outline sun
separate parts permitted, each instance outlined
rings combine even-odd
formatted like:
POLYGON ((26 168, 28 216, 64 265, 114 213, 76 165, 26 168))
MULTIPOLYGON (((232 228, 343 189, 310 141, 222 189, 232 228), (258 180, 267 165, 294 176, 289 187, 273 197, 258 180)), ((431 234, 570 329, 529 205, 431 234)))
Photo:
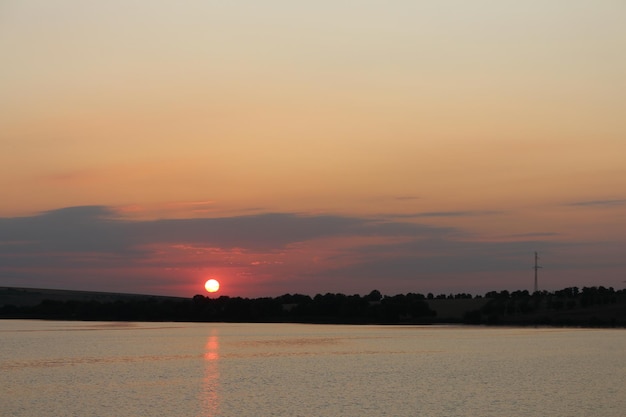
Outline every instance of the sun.
POLYGON ((209 293, 213 293, 218 291, 220 287, 220 282, 215 279, 208 279, 205 284, 205 288, 209 293))

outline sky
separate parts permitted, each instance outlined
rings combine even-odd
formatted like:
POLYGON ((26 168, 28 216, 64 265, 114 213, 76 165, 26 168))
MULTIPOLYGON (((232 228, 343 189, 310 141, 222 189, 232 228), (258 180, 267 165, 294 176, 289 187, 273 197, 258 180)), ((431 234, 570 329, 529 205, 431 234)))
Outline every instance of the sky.
POLYGON ((483 293, 493 290, 533 290, 535 250, 540 255, 539 289, 554 290, 574 286, 626 287, 626 3, 621 0, 451 0, 215 1, 115 0, 95 3, 76 0, 3 0, 0 9, 0 286, 8 286, 186 296, 204 293, 203 284, 209 277, 221 281, 220 295, 251 297, 325 293, 366 294, 375 289, 387 295, 403 293, 483 293))

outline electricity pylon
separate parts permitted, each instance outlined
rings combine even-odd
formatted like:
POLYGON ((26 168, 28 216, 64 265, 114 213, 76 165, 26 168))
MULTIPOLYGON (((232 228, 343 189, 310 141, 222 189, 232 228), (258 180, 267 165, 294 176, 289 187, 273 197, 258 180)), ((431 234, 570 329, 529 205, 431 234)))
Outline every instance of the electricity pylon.
POLYGON ((534 272, 534 292, 537 292, 538 290, 538 269, 542 268, 542 267, 538 265, 538 258, 539 260, 538 253, 536 252, 534 252, 535 257, 534 272))

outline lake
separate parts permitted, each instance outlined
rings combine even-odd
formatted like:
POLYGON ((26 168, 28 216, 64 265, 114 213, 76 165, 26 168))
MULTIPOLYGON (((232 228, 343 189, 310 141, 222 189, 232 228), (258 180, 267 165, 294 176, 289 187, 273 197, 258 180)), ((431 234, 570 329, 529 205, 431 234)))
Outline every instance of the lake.
POLYGON ((581 416, 623 417, 626 409, 626 330, 607 329, 502 328, 461 326, 360 326, 275 324, 68 322, 13 320, 0 320, 0 415, 5 416, 323 416, 581 416))

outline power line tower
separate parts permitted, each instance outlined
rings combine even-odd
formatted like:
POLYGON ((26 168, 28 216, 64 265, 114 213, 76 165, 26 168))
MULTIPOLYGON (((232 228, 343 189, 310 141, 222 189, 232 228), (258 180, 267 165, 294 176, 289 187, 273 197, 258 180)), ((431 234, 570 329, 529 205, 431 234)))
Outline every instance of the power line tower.
POLYGON ((538 252, 534 252, 535 261, 533 269, 534 269, 534 292, 537 292, 538 290, 538 269, 542 268, 542 267, 538 265, 539 256, 538 258, 538 252))

